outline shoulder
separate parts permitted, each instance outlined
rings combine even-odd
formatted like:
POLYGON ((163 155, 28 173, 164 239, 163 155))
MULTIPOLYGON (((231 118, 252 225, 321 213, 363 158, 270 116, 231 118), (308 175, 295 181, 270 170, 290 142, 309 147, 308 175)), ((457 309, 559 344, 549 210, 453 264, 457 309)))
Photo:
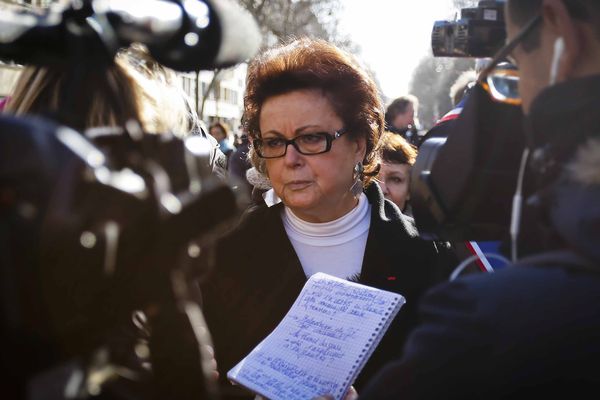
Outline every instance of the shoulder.
POLYGON ((217 245, 217 257, 220 262, 225 262, 228 260, 235 260, 241 257, 245 257, 249 253, 255 251, 261 243, 268 243, 272 245, 279 243, 285 235, 285 230, 280 216, 282 203, 268 208, 264 203, 251 206, 243 212, 237 224, 233 227, 218 240, 217 245))
POLYGON ((282 224, 281 219, 281 214, 283 206, 283 203, 279 203, 269 207, 264 202, 257 204, 253 204, 245 210, 240 220, 240 229, 251 229, 263 224, 263 229, 265 223, 269 226, 275 223, 282 224))
POLYGON ((217 298, 230 296, 243 290, 244 283, 250 276, 259 274, 260 268, 247 268, 248 265, 261 265, 257 263, 264 262, 263 255, 265 251, 264 243, 269 243, 271 235, 268 226, 272 225, 270 213, 266 206, 253 206, 246 210, 242 215, 236 225, 223 235, 217 239, 214 255, 214 269, 203 283, 203 289, 206 297, 213 296, 217 298))
POLYGON ((368 200, 371 206, 371 226, 376 229, 380 228, 393 230, 401 234, 407 238, 418 238, 418 233, 414 221, 411 217, 403 214, 395 204, 385 199, 379 186, 375 181, 369 185, 365 191, 368 200))
POLYGON ((272 225, 280 221, 281 206, 277 205, 270 207, 263 203, 258 204, 252 204, 242 213, 237 224, 224 236, 229 239, 233 236, 243 236, 255 234, 258 230, 264 231, 268 230, 272 225))
POLYGON ((521 264, 508 267, 493 274, 470 275, 433 287, 421 300, 419 306, 420 324, 415 328, 405 346, 403 362, 390 366, 366 392, 365 398, 382 398, 373 394, 386 392, 387 398, 396 398, 389 393, 400 393, 408 388, 401 378, 404 372, 414 378, 409 385, 411 390, 419 394, 418 398, 481 398, 490 396, 472 395, 480 390, 488 394, 494 394, 494 385, 503 390, 513 385, 531 384, 533 378, 564 371, 566 361, 574 371, 590 374, 583 366, 597 359, 597 333, 600 329, 600 308, 596 306, 600 289, 600 276, 580 272, 572 273, 565 268, 521 264), (514 374, 515 368, 536 373, 523 375, 527 382, 519 382, 520 376, 514 374), (382 382, 390 383, 384 389, 382 382), (451 394, 462 393, 462 397, 451 394))
POLYGON ((423 298, 422 311, 430 315, 461 315, 469 318, 453 318, 452 321, 475 321, 479 324, 484 323, 491 327, 493 332, 508 332, 514 327, 513 334, 518 334, 519 329, 530 324, 532 314, 537 315, 538 327, 551 325, 556 321, 554 311, 570 309, 569 313, 579 313, 578 309, 586 310, 591 302, 597 302, 597 294, 600 289, 600 274, 590 274, 568 271, 566 268, 518 264, 501 269, 491 274, 485 273, 468 275, 451 282, 440 284, 431 289, 423 298))
POLYGON ((428 249, 434 253, 450 253, 453 251, 449 242, 441 241, 434 241, 422 239, 419 235, 415 222, 413 218, 402 213, 398 207, 390 201, 384 198, 383 194, 379 186, 374 182, 369 186, 365 192, 372 208, 371 228, 375 237, 386 242, 390 242, 397 245, 405 241, 411 242, 414 246, 415 251, 422 251, 428 249))

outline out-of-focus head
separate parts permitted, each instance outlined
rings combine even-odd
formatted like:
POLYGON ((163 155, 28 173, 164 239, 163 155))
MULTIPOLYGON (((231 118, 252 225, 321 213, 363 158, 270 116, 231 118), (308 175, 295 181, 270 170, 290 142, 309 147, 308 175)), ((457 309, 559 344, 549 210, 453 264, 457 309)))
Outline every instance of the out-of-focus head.
POLYGON ((324 220, 343 215, 348 205, 356 202, 350 191, 353 181, 353 169, 361 161, 364 167, 363 182, 367 186, 378 168, 378 152, 375 150, 384 127, 383 107, 374 81, 350 54, 325 41, 302 38, 267 51, 250 63, 248 71, 244 119, 251 140, 259 140, 263 149, 285 146, 285 155, 273 158, 261 158, 256 150, 256 141, 251 155, 254 166, 269 177, 277 194, 297 215, 306 219, 324 220), (293 144, 281 142, 298 138, 293 144), (312 148, 311 144, 318 144, 319 148, 312 148))
POLYGON ((193 129, 197 118, 186 97, 174 72, 155 62, 143 48, 135 46, 122 50, 115 58, 114 63, 107 66, 82 66, 80 71, 71 66, 61 65, 44 67, 28 66, 23 69, 5 110, 16 115, 33 114, 44 114, 80 131, 96 127, 122 127, 130 119, 137 120, 145 131, 151 133, 172 132, 180 136, 184 136, 193 129), (75 71, 83 78, 76 81, 72 80, 75 71))
POLYGON ((410 125, 415 126, 415 119, 418 109, 418 99, 412 95, 406 95, 395 99, 387 107, 385 115, 385 120, 389 128, 394 128, 398 130, 406 129, 410 125))
POLYGON ((406 209, 406 204, 409 199, 410 169, 417 157, 417 151, 415 147, 410 144, 401 136, 390 132, 385 132, 382 137, 381 144, 381 168, 378 177, 378 181, 386 198, 392 201, 402 210, 406 209))
POLYGON ((550 85, 571 79, 600 73, 600 3, 596 0, 508 0, 507 5, 507 40, 512 42, 534 17, 541 18, 541 22, 523 37, 513 50, 511 55, 518 65, 520 77, 519 87, 524 111, 528 112, 532 101, 542 89, 550 85))
POLYGON ((475 70, 471 69, 461 73, 457 78, 451 87, 449 91, 449 95, 453 105, 456 106, 462 101, 464 97, 468 92, 475 84, 477 80, 477 74, 475 70))
POLYGON ((226 126, 222 123, 218 122, 212 123, 209 129, 209 132, 216 140, 220 142, 228 137, 228 130, 226 126))
POLYGON ((81 87, 75 88, 69 85, 69 71, 61 66, 42 67, 38 66, 28 66, 22 71, 5 109, 6 112, 18 115, 32 114, 37 115, 47 115, 57 119, 62 123, 79 130, 100 126, 123 126, 130 119, 141 120, 138 89, 134 78, 117 62, 105 70, 89 71, 88 76, 83 83, 87 86, 85 90, 81 87), (120 87, 120 96, 113 96, 112 87, 120 87))
POLYGON ((181 78, 175 71, 166 67, 155 60, 144 46, 134 44, 118 53, 116 61, 121 63, 129 74, 133 76, 141 92, 142 125, 147 132, 158 133, 170 131, 181 138, 193 132, 201 131, 203 123, 199 118, 191 99, 184 90, 181 78))

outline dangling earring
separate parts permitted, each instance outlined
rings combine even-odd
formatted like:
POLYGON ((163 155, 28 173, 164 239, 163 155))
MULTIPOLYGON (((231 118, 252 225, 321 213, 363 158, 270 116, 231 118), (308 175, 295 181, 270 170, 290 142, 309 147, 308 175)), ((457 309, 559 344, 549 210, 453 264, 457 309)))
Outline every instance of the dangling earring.
POLYGON ((362 162, 359 161, 355 164, 353 172, 353 184, 350 190, 354 197, 358 197, 362 193, 364 188, 362 180, 364 169, 362 162))

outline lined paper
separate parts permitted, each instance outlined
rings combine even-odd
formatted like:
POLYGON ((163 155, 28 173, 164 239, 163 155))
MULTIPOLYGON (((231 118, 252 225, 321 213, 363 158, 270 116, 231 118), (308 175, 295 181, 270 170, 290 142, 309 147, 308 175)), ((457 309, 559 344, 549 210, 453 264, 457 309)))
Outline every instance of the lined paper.
POLYGON ((318 395, 331 394, 337 399, 342 399, 384 334, 405 300, 401 295, 337 278, 323 273, 317 273, 308 280, 292 307, 279 325, 246 357, 227 374, 229 379, 269 399, 309 399, 318 395))

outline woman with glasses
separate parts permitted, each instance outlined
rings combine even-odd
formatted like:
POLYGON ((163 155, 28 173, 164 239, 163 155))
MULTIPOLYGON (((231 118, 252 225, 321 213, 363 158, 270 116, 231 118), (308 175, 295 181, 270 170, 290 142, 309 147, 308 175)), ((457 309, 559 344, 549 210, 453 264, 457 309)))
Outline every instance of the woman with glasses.
POLYGON ((219 370, 222 377, 276 327, 283 318, 308 278, 318 271, 402 294, 408 300, 356 382, 357 388, 385 362, 399 355, 406 335, 415 324, 415 308, 421 294, 452 268, 454 260, 447 244, 419 240, 412 220, 402 214, 394 204, 386 200, 374 179, 378 169, 378 143, 384 128, 384 110, 374 81, 349 54, 324 41, 300 39, 265 52, 249 65, 244 119, 252 145, 251 158, 255 168, 269 179, 273 189, 265 194, 265 203, 248 210, 238 227, 225 238, 218 247, 215 272, 203 286, 204 310, 214 341, 219 370))

